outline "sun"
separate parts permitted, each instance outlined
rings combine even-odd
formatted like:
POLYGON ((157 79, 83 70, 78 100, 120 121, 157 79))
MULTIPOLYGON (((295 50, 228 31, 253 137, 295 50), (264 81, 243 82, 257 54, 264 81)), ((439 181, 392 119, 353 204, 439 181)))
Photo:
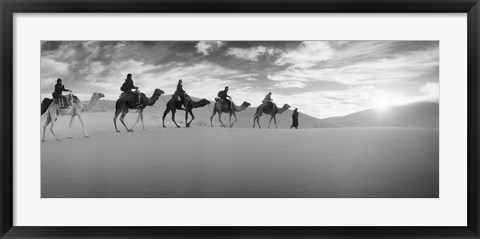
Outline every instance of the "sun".
POLYGON ((381 113, 387 112, 390 108, 391 106, 392 105, 387 102, 383 101, 380 102, 375 105, 375 110, 381 113))

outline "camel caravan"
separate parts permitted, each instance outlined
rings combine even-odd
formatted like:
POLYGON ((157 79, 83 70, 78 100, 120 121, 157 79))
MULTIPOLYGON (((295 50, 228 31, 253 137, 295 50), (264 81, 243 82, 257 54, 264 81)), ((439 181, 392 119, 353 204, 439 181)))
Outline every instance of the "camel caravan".
MULTIPOLYGON (((54 127, 58 116, 67 115, 71 116, 68 133, 68 138, 73 138, 71 131, 73 122, 76 116, 82 125, 85 137, 89 137, 81 113, 93 109, 100 99, 106 96, 102 93, 94 92, 88 104, 84 103, 62 84, 62 80, 58 78, 55 90, 52 94, 54 99, 44 98, 41 104, 41 115, 47 115, 43 129, 42 142, 45 141, 46 128, 50 125, 50 131, 58 142, 61 140, 55 133, 54 127), (68 92, 68 95, 63 95, 64 90, 68 92)), ((122 92, 117 100, 115 104, 115 110, 113 121, 116 132, 121 132, 117 126, 117 118, 120 116, 119 120, 128 132, 133 132, 133 128, 140 122, 144 131, 143 112, 147 106, 153 106, 160 97, 165 92, 159 88, 155 89, 153 95, 149 98, 145 94, 140 92, 138 87, 133 84, 132 74, 128 74, 126 80, 120 88, 122 92), (124 121, 124 118, 130 110, 136 110, 138 113, 137 119, 131 128, 128 128, 124 121)), ((162 124, 165 129, 165 118, 171 112, 173 124, 180 129, 180 127, 175 120, 175 114, 177 110, 185 111, 185 127, 189 127, 194 119, 193 109, 209 105, 211 101, 204 99, 195 102, 183 89, 183 83, 181 79, 177 83, 177 88, 172 97, 166 104, 166 108, 162 117, 162 124)), ((218 113, 218 120, 222 127, 228 127, 232 128, 236 121, 238 121, 236 114, 248 108, 251 104, 245 101, 240 105, 236 105, 228 94, 228 85, 224 90, 220 91, 214 101, 215 101, 210 119, 211 127, 213 127, 213 118, 218 113), (222 120, 222 113, 229 114, 229 121, 227 126, 222 120), (234 119, 232 123, 232 115, 234 119)), ((267 114, 271 116, 269 122, 268 129, 273 119, 277 129, 276 115, 286 111, 291 107, 285 103, 282 108, 278 108, 272 101, 270 91, 265 97, 261 104, 257 108, 253 118, 253 129, 257 125, 261 129, 259 119, 263 114, 267 114)))

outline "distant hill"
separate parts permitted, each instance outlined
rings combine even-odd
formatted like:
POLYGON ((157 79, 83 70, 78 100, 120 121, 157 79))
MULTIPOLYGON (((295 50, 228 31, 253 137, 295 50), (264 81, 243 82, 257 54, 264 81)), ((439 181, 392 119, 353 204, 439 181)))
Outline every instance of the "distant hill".
MULTIPOLYGON (((299 128, 323 128, 346 127, 414 127, 439 128, 439 103, 422 102, 406 105, 398 106, 394 106, 383 112, 374 109, 370 109, 350 114, 344 116, 319 119, 303 113, 299 109, 299 128)), ((249 128, 253 126, 253 116, 259 104, 253 104, 248 108, 241 112, 237 113, 238 120, 234 127, 249 128)), ((214 102, 212 100, 210 107, 196 108, 193 112, 196 118, 192 124, 199 126, 209 126, 214 102)), ((161 118, 165 109, 166 102, 171 99, 171 95, 162 95, 153 107, 148 107, 145 111, 145 115, 152 115, 161 122, 161 118)), ((277 123, 279 128, 290 128, 292 121, 291 115, 294 112, 290 109, 277 116, 277 123)), ((93 110, 95 112, 101 112, 112 111, 112 116, 115 106, 115 101, 109 100, 100 100, 93 110)), ((260 119, 262 127, 267 128, 270 117, 264 114, 260 119)), ((176 118, 177 123, 184 122, 185 113, 181 111, 177 111, 176 118)), ((218 114, 213 119, 214 128, 220 126, 218 119, 218 114)), ((228 114, 222 114, 222 120, 226 125, 228 122, 228 114)), ((166 121, 173 125, 171 121, 171 115, 166 116, 166 121)), ((236 101, 237 106, 243 102, 236 101)), ((192 97, 196 102, 199 98, 192 97)), ((272 128, 274 124, 272 120, 272 128)))
POLYGON ((383 126, 388 127, 414 127, 437 128, 439 127, 439 103, 421 102, 405 105, 392 107, 383 112, 375 109, 370 109, 339 117, 334 117, 323 119, 323 121, 342 127, 379 127, 383 126))
MULTIPOLYGON (((338 127, 335 125, 324 121, 309 115, 299 112, 299 128, 327 128, 338 127)), ((252 104, 250 107, 241 112, 236 113, 238 120, 233 127, 248 128, 253 127, 253 116, 259 104, 252 104)), ((196 118, 191 125, 204 126, 210 126, 210 117, 212 113, 214 101, 210 101, 212 105, 194 109, 193 112, 196 118)), ((166 103, 171 99, 171 95, 162 95, 158 100, 153 107, 149 107, 144 111, 146 115, 150 115, 161 122, 166 103)), ((278 128, 290 128, 292 121, 291 115, 292 117, 293 110, 289 109, 281 114, 276 115, 278 128)), ((95 112, 106 112, 111 111, 113 116, 115 105, 115 101, 111 100, 100 100, 92 111, 95 112)), ((261 126, 267 129, 270 116, 268 115, 263 115, 260 119, 261 126)), ((185 114, 183 111, 177 111, 176 118, 177 123, 184 123, 185 114)), ((213 122, 214 127, 219 127, 218 115, 214 115, 213 122)), ((224 113, 222 116, 222 121, 226 124, 228 124, 229 115, 224 113)), ((166 125, 174 125, 171 121, 171 113, 166 118, 166 125)), ((233 102, 238 105, 243 103, 239 101, 233 102)), ((192 97, 196 102, 199 98, 192 97)), ((133 109, 129 113, 135 113, 133 109)), ((271 127, 274 127, 273 120, 271 127)))

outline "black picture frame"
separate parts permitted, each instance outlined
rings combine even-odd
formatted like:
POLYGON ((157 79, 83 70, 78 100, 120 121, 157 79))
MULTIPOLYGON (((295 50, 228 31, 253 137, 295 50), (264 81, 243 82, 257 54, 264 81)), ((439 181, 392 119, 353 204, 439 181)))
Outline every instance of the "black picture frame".
POLYGON ((479 49, 480 5, 478 0, 337 0, 256 0, 144 0, 140 1, 130 0, 71 0, 0 0, 1 22, 1 38, 0 45, 2 52, 0 68, 1 80, 1 103, 0 114, 2 118, 0 154, 0 195, 0 234, 1 238, 146 238, 227 238, 231 237, 240 238, 303 238, 307 237, 330 238, 371 238, 480 238, 479 225, 479 159, 478 155, 479 119, 479 49), (278 12, 311 13, 321 12, 336 13, 451 13, 455 12, 468 13, 468 163, 468 226, 464 227, 27 227, 13 226, 13 140, 15 136, 12 127, 15 123, 13 116, 13 13, 87 13, 89 12, 102 13, 201 13, 274 13, 278 12))

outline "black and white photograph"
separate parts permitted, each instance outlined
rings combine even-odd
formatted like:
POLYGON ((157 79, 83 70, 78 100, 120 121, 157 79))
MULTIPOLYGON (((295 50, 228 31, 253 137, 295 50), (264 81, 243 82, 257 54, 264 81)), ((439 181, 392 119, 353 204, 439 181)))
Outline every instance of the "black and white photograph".
POLYGON ((440 96, 439 65, 439 41, 343 40, 271 41, 69 41, 45 40, 40 42, 40 98, 41 198, 439 198, 439 112, 440 96))

